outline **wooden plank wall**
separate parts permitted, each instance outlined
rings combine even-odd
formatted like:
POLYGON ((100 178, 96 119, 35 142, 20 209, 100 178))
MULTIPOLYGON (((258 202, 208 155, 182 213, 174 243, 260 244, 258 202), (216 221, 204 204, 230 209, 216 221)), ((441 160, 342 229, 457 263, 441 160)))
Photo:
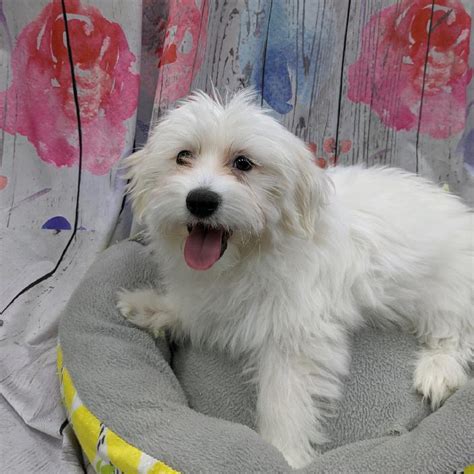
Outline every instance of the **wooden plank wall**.
MULTIPOLYGON (((433 105, 443 108, 442 120, 448 123, 457 115, 466 115, 467 101, 462 109, 456 101, 440 97, 438 102, 430 98, 430 65, 419 64, 414 81, 423 81, 419 89, 407 82, 406 65, 410 60, 408 49, 409 35, 415 21, 427 20, 426 27, 416 39, 415 45, 426 60, 444 23, 459 21, 461 12, 472 14, 474 4, 468 1, 452 0, 441 19, 435 15, 444 3, 436 0, 419 0, 415 3, 404 0, 243 0, 229 1, 202 2, 202 11, 208 8, 208 22, 201 25, 199 49, 204 51, 204 58, 188 90, 199 88, 209 91, 213 82, 221 92, 252 86, 260 93, 262 105, 272 108, 274 116, 315 148, 320 164, 332 163, 337 148, 337 162, 345 164, 392 165, 416 172, 437 182, 445 184, 472 202, 472 178, 463 167, 463 153, 459 146, 463 133, 458 130, 440 138, 440 133, 433 129, 433 105), (401 112, 408 104, 404 97, 408 91, 412 96, 409 104, 415 117, 402 123, 401 112), (381 118, 381 106, 400 117, 390 127, 381 118), (398 31, 407 36, 400 39, 404 45, 399 48, 387 35, 402 23, 398 31), (381 64, 382 72, 373 64, 356 66, 362 55, 373 52, 369 59, 381 64), (381 84, 380 74, 385 75, 385 82, 381 84)), ((174 102, 158 96, 154 113, 155 119, 174 102)), ((166 71, 161 71, 161 80, 166 77, 166 71)), ((471 50, 470 63, 472 68, 473 54, 471 50)), ((457 67, 454 61, 450 69, 457 67)))

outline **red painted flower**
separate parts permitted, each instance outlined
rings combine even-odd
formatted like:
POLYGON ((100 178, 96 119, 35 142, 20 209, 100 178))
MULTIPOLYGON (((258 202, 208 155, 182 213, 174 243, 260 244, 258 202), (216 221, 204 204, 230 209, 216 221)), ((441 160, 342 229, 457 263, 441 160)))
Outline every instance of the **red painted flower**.
POLYGON ((358 59, 349 69, 349 85, 348 96, 352 101, 370 104, 385 125, 400 130, 412 130, 418 127, 421 99, 423 93, 423 105, 420 132, 442 140, 460 132, 464 129, 467 86, 472 76, 472 71, 468 65, 471 19, 459 0, 435 0, 433 8, 432 0, 405 0, 400 4, 391 6, 380 11, 369 20, 362 33, 362 50, 358 59), (375 32, 379 32, 378 43, 374 44, 375 32))
MULTIPOLYGON (((12 85, 7 91, 0 93, 0 101, 7 101, 6 111, 16 110, 16 114, 7 113, 6 117, 0 117, 0 124, 8 133, 19 133, 27 137, 35 147, 41 159, 57 166, 71 166, 78 162, 78 142, 77 123, 70 68, 61 4, 61 0, 55 0, 43 9, 36 20, 27 25, 19 35, 11 59, 13 75, 12 85)), ((106 174, 124 151, 126 130, 124 121, 133 115, 136 108, 139 76, 130 70, 136 57, 130 52, 126 38, 119 25, 104 18, 97 8, 82 6, 79 0, 69 0, 67 4, 68 22, 80 108, 83 134, 83 162, 85 169, 95 174, 106 174)))
POLYGON ((165 40, 162 48, 158 50, 160 73, 160 79, 154 101, 166 107, 190 92, 194 78, 203 63, 207 38, 207 28, 209 12, 209 0, 182 0, 170 2, 168 25, 165 35, 165 40))

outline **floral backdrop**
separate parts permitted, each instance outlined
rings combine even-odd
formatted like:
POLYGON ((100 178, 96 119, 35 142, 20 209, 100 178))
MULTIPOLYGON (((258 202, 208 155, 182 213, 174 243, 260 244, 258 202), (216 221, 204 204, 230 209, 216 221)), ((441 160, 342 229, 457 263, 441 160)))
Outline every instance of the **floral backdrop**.
POLYGON ((362 102, 370 106, 385 126, 398 130, 416 130, 419 120, 421 90, 424 94, 424 119, 420 125, 420 132, 436 139, 446 139, 459 134, 464 130, 466 119, 465 111, 467 102, 467 87, 472 77, 472 70, 468 65, 471 18, 460 1, 437 1, 433 7, 431 1, 408 1, 401 5, 390 5, 371 17, 362 32, 362 51, 357 61, 349 67, 349 100, 356 102, 362 102), (370 35, 376 22, 381 24, 382 33, 378 44, 387 52, 382 56, 376 49, 370 48, 370 35), (364 89, 356 87, 367 74, 374 78, 367 82, 364 89), (394 94, 399 98, 399 102, 394 102, 389 99, 394 94), (395 70, 399 76, 396 82, 392 79, 395 70), (433 27, 427 32, 431 23, 433 27))
POLYGON ((98 251, 130 233, 131 219, 128 203, 124 202, 120 160, 145 142, 150 126, 180 98, 195 88, 210 90, 213 84, 223 92, 249 86, 256 88, 262 105, 309 144, 317 167, 358 163, 400 166, 430 178, 474 203, 474 117, 472 16, 474 5, 471 0, 376 0, 326 2, 322 0, 231 0, 224 2, 201 0, 0 0, 0 395, 0 445, 10 446, 0 462, 46 473, 60 462, 70 467, 78 464, 58 430, 64 418, 57 393, 54 350, 58 316, 98 251))

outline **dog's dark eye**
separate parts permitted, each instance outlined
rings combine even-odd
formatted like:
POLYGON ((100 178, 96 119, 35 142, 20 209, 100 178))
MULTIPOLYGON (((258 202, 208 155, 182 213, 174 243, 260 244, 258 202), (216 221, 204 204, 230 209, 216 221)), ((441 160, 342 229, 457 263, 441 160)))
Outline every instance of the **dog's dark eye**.
POLYGON ((247 172, 251 170, 253 168, 253 164, 247 157, 243 155, 239 155, 234 159, 233 164, 232 166, 237 169, 241 171, 247 172))
POLYGON ((184 165, 188 162, 185 160, 187 160, 193 156, 191 151, 187 150, 182 150, 177 154, 176 163, 179 165, 184 165))

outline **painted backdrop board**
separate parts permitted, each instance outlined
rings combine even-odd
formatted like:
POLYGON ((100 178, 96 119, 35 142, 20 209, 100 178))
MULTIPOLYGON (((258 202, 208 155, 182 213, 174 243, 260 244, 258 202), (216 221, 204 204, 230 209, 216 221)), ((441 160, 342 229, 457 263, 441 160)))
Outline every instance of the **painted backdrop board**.
POLYGON ((198 88, 210 91, 213 83, 221 93, 251 86, 260 94, 262 105, 271 109, 273 115, 306 141, 314 151, 316 163, 325 168, 335 163, 398 166, 448 186, 472 204, 474 148, 471 106, 473 90, 472 73, 473 56, 471 19, 474 4, 468 0, 377 0, 328 2, 317 0, 243 1, 181 2, 179 8, 171 8, 162 49, 153 117, 154 121, 188 91, 198 88))

